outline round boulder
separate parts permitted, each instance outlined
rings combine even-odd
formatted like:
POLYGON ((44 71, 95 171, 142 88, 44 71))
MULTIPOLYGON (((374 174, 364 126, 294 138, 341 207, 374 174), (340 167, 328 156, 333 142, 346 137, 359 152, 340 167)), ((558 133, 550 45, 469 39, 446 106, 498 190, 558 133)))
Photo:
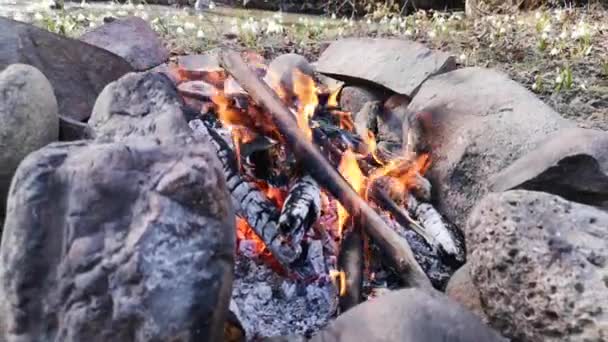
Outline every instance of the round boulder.
POLYGON ((58 139, 59 131, 58 105, 51 85, 47 78, 36 68, 28 65, 20 64, 12 64, 0 73, 0 132, 0 198, 2 202, 0 206, 0 217, 3 216, 5 200, 12 177, 17 167, 24 157, 30 153, 58 139))
POLYGON ((472 246, 468 261, 473 282, 479 292, 491 325, 513 340, 522 341, 605 341, 608 336, 608 249, 608 213, 595 207, 567 201, 560 197, 546 193, 519 190, 491 194, 482 199, 471 214, 466 231, 468 246, 472 246))

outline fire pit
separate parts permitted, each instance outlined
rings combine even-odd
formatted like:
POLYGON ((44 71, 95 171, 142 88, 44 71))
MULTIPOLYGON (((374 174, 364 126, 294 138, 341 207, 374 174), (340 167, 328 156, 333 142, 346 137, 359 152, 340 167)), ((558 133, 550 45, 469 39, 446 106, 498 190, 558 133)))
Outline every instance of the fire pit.
POLYGON ((243 326, 249 339, 293 333, 310 335, 338 313, 388 290, 405 285, 432 286, 443 290, 449 277, 464 261, 463 235, 430 204, 431 184, 423 175, 432 162, 424 131, 433 119, 428 112, 408 116, 404 141, 378 141, 377 136, 387 136, 381 125, 390 121, 400 129, 402 119, 394 108, 404 96, 395 95, 385 102, 371 103, 354 114, 339 107, 339 89, 332 90, 320 80, 306 60, 296 55, 282 55, 267 67, 262 57, 251 53, 187 56, 173 66, 174 79, 185 101, 199 112, 189 125, 197 135, 209 139, 216 148, 237 214, 237 245, 236 278, 232 298, 231 309, 243 326))

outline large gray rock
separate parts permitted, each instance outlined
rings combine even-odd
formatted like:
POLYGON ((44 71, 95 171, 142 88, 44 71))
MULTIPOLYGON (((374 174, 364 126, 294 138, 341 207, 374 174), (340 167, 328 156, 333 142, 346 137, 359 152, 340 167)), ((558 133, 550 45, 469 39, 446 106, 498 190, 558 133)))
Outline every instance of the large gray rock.
POLYGON ((476 342, 496 342, 505 340, 485 325, 476 317, 461 306, 449 300, 438 292, 428 293, 419 289, 412 288, 392 292, 354 307, 341 315, 325 329, 309 340, 313 342, 322 342, 373 341, 379 342, 402 341, 420 342, 425 341, 476 342))
MULTIPOLYGON (((500 72, 491 69, 475 68, 464 68, 441 75, 433 77, 424 83, 408 107, 409 113, 430 112, 432 121, 425 130, 425 139, 430 145, 432 152, 432 166, 427 174, 433 184, 434 194, 439 210, 462 229, 472 207, 488 190, 490 178, 508 166, 518 158, 537 147, 549 134, 561 128, 573 126, 526 89, 500 72)), ((408 132, 404 125, 404 142, 408 132)))
POLYGON ((453 70, 456 66, 454 58, 447 53, 436 51, 431 51, 422 44, 407 40, 376 38, 347 38, 332 43, 321 55, 315 65, 317 70, 334 78, 348 82, 366 80, 387 88, 395 92, 410 96, 414 95, 419 86, 430 76, 453 70))
POLYGON ((314 69, 305 57, 294 53, 287 53, 289 54, 278 55, 269 65, 264 80, 272 89, 282 89, 287 95, 291 96, 295 95, 294 90, 294 86, 297 82, 294 82, 294 73, 299 72, 313 80, 314 74, 314 69))
POLYGON ((608 337, 608 226, 608 213, 593 207, 570 202, 551 194, 518 190, 485 196, 472 213, 466 230, 470 255, 468 261, 470 265, 474 283, 479 290, 485 311, 493 327, 518 341, 605 341, 608 337))
POLYGON ((27 341, 220 341, 230 298, 235 248, 235 218, 219 162, 212 147, 183 135, 159 142, 153 139, 132 139, 127 142, 102 143, 85 141, 53 144, 28 156, 19 167, 12 184, 1 247, 0 282, 0 340, 8 342, 27 341))
POLYGON ((132 70, 129 64, 123 59, 107 51, 76 40, 71 39, 43 30, 31 25, 0 17, 0 70, 11 64, 20 63, 32 65, 37 68, 48 78, 54 89, 59 108, 59 113, 76 120, 81 121, 89 117, 96 97, 107 84, 128 72, 132 70))
POLYGON ((20 162, 30 153, 58 139, 59 131, 59 122, 57 105, 52 86, 44 75, 37 69, 28 65, 16 64, 8 67, 0 73, 0 223, 1 225, 4 211, 6 198, 12 177, 20 162))
POLYGON ((130 17, 122 19, 118 19, 100 26, 82 35, 79 39, 90 44, 107 50, 117 55, 122 57, 131 64, 134 69, 139 71, 148 70, 161 64, 168 60, 169 56, 169 51, 164 47, 162 42, 156 33, 145 20, 138 17, 130 17))
POLYGON ((92 115, 88 122, 99 138, 119 140, 129 137, 144 136, 152 136, 163 139, 177 134, 191 132, 183 114, 181 101, 174 85, 166 75, 154 72, 146 72, 144 73, 130 73, 111 83, 100 94, 95 104, 92 115))
POLYGON ((553 134, 537 148, 521 157, 506 169, 495 176, 492 180, 492 190, 498 192, 513 189, 522 189, 547 192, 555 194, 572 201, 608 208, 608 132, 577 128, 559 131, 553 134))
POLYGON ((461 304, 472 312, 484 322, 487 322, 487 317, 484 312, 482 303, 480 298, 479 291, 473 283, 470 271, 471 268, 469 263, 466 263, 453 274, 448 283, 445 292, 448 297, 454 301, 461 304))

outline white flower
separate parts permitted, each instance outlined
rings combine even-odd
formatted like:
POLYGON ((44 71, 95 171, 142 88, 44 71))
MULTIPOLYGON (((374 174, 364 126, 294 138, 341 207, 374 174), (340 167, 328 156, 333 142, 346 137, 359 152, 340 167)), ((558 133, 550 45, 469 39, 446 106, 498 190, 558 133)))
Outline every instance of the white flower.
POLYGON ((462 53, 459 57, 459 60, 463 62, 466 61, 467 57, 466 54, 462 53))
POLYGON ((558 49, 554 47, 550 52, 550 55, 556 55, 560 52, 559 51, 558 49))
POLYGON ((89 21, 89 26, 90 28, 94 28, 96 25, 92 20, 90 23, 89 21))
POLYGON ((506 29, 503 27, 501 27, 499 32, 502 34, 506 33, 506 29))
POLYGON ((86 17, 81 13, 77 16, 76 20, 79 22, 82 22, 86 20, 86 17))
POLYGON ((208 7, 208 8, 212 10, 216 8, 216 6, 215 2, 211 1, 210 0, 208 7))
POLYGON ((562 22, 564 18, 563 11, 560 9, 556 9, 554 15, 555 19, 559 22, 562 22))
POLYGON ((535 14, 535 18, 538 19, 540 19, 542 16, 541 12, 537 11, 535 14))
POLYGON ((334 20, 336 19, 336 15, 337 14, 333 13, 332 12, 331 19, 335 19, 334 20))
POLYGON ((274 21, 270 21, 269 23, 268 21, 268 25, 266 29, 266 32, 271 34, 276 33, 282 33, 283 31, 283 26, 279 24, 274 21))
POLYGON ((411 36, 413 35, 413 31, 412 33, 411 29, 405 29, 407 30, 403 33, 407 36, 411 36))
POLYGON ((547 40, 548 38, 548 34, 545 32, 543 32, 541 36, 542 41, 543 40, 547 40))
POLYGON ((582 90, 587 90, 587 86, 585 82, 583 82, 585 81, 581 82, 580 87, 582 90))
POLYGON ((205 37, 205 34, 204 33, 200 28, 197 32, 196 37, 200 39, 205 37))
POLYGON ((436 36, 436 32, 435 30, 431 30, 428 34, 429 37, 431 38, 435 38, 436 36))
POLYGON ((562 83, 563 79, 560 73, 556 78, 555 81, 555 83, 560 84, 562 83))
POLYGON ((372 23, 371 19, 368 18, 366 22, 367 25, 371 25, 372 23))
POLYGON ((13 20, 18 21, 25 21, 28 19, 21 13, 15 13, 13 16, 13 20))
POLYGON ((176 30, 176 34, 179 35, 184 35, 185 33, 184 29, 182 27, 178 27, 176 30))
POLYGON ((534 90, 537 90, 538 87, 536 83, 535 82, 532 86, 533 91, 534 90))
POLYGON ((43 15, 37 12, 36 14, 35 12, 34 19, 38 21, 39 21, 43 19, 43 15))
POLYGON ((196 25, 194 23, 190 22, 186 22, 184 25, 184 28, 187 30, 192 30, 196 29, 196 25))

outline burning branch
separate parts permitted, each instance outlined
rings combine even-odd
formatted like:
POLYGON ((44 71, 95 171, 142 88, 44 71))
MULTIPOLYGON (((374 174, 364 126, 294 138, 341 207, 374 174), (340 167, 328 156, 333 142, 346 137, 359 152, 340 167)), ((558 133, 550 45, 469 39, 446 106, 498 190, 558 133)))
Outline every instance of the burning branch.
POLYGON ((224 51, 221 56, 221 63, 228 73, 232 75, 258 105, 262 106, 271 116, 276 126, 300 163, 308 167, 307 172, 318 182, 340 201, 353 217, 357 218, 376 244, 390 256, 393 265, 406 283, 410 285, 425 287, 431 287, 430 282, 417 262, 406 240, 401 237, 387 226, 380 216, 364 201, 322 155, 309 139, 310 135, 304 134, 297 124, 291 112, 282 102, 275 92, 271 89, 250 69, 236 52, 224 51))

